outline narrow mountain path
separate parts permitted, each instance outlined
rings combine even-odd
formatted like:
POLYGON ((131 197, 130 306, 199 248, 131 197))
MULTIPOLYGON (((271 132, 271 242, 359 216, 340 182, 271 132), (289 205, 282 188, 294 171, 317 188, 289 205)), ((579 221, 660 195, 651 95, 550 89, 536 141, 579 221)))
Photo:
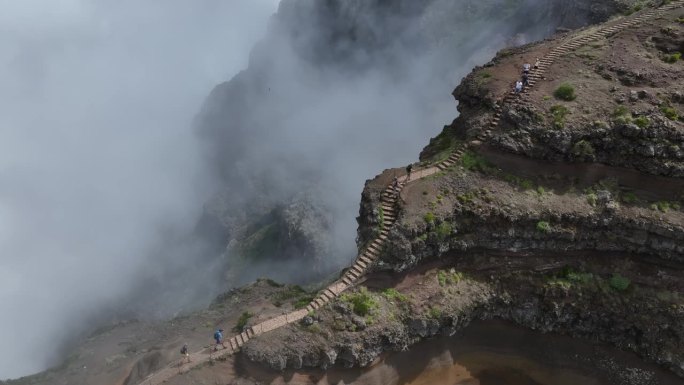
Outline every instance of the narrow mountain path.
POLYGON ((251 339, 273 330, 301 320, 310 313, 332 301, 342 293, 359 282, 371 265, 375 263, 381 252, 390 232, 397 220, 398 211, 397 202, 399 195, 406 184, 433 175, 456 165, 467 150, 478 146, 490 137, 492 131, 498 128, 502 113, 504 103, 521 105, 530 104, 526 94, 536 84, 544 80, 544 73, 558 59, 582 46, 595 41, 609 37, 649 19, 662 16, 668 11, 684 6, 684 0, 677 0, 655 9, 643 11, 592 31, 584 31, 558 45, 540 60, 540 67, 530 70, 529 85, 521 94, 508 93, 494 106, 495 114, 490 124, 490 128, 481 133, 476 140, 456 148, 449 158, 430 167, 413 171, 409 181, 406 176, 400 177, 398 187, 388 186, 381 196, 381 205, 384 219, 379 236, 369 243, 357 257, 355 262, 341 278, 324 289, 303 309, 282 315, 249 327, 245 331, 226 340, 226 349, 215 352, 210 348, 190 354, 191 362, 180 366, 176 362, 147 377, 139 385, 153 385, 162 384, 176 375, 216 359, 238 352, 243 345, 251 339))

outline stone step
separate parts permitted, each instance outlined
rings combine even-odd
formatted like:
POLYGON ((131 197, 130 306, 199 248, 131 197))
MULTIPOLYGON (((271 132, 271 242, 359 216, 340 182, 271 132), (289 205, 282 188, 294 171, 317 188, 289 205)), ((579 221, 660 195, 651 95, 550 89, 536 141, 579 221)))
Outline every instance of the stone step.
POLYGON ((244 332, 240 334, 240 335, 245 343, 249 341, 250 339, 250 337, 246 334, 248 333, 244 332))
POLYGON ((369 258, 362 255, 362 256, 359 257, 359 260, 364 262, 368 265, 370 265, 373 261, 373 260, 369 258))
POLYGON ((323 291, 325 292, 321 293, 321 296, 325 298, 325 300, 332 300, 336 297, 332 296, 330 296, 327 292, 323 291))
POLYGON ((327 303, 322 299, 320 297, 316 297, 314 300, 315 303, 320 307, 321 307, 327 303))
POLYGON ((232 337, 229 341, 228 340, 230 346, 233 351, 237 351, 238 350, 238 346, 232 337))
POLYGON ((368 264, 364 262, 359 259, 357 259, 356 263, 354 264, 356 264, 361 267, 361 268, 365 270, 367 268, 368 264))
MULTIPOLYGON (((309 312, 309 313, 314 311, 315 310, 313 306, 310 304, 308 305, 307 305, 305 309, 309 312)), ((344 279, 343 280, 344 282, 344 279)))

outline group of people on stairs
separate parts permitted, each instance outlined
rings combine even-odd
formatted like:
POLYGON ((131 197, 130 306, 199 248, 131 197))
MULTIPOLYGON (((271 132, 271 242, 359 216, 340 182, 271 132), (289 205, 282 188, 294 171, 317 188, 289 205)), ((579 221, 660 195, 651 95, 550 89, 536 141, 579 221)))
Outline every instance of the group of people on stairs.
MULTIPOLYGON (((514 92, 517 94, 521 93, 525 87, 529 86, 529 77, 532 65, 526 62, 523 66, 521 78, 515 83, 514 92)), ((539 58, 537 58, 534 65, 534 69, 538 69, 540 67, 541 63, 539 58)))

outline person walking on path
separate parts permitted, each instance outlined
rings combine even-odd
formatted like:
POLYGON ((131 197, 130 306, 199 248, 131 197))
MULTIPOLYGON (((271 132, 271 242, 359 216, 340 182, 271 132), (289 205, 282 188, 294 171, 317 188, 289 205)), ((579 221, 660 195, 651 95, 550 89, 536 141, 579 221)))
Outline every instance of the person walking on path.
POLYGON ((396 175, 393 179, 392 186, 393 191, 395 195, 398 193, 399 189, 398 177, 397 179, 396 175))
POLYGON ((181 365, 183 361, 186 361, 188 363, 192 362, 191 361, 187 343, 183 345, 180 351, 182 358, 181 363, 181 365))
POLYGON ((523 87, 525 87, 529 86, 529 75, 527 73, 523 73, 522 75, 522 79, 523 87))
POLYGON ((539 58, 537 58, 534 65, 534 69, 539 69, 540 65, 541 67, 541 62, 539 58))
POLYGON ((406 176, 406 181, 407 183, 410 179, 413 166, 414 165, 410 164, 406 167, 407 177, 406 176))
POLYGON ((522 92, 523 86, 523 82, 521 81, 517 81, 515 85, 515 93, 518 94, 522 92))
POLYGON ((530 72, 531 68, 531 64, 527 63, 526 62, 523 66, 523 73, 527 74, 528 73, 530 72))
POLYGON ((223 337, 223 329, 218 329, 214 334, 214 339, 216 343, 215 346, 214 351, 218 350, 218 346, 219 344, 222 345, 223 348, 226 349, 225 342, 224 344, 223 337))

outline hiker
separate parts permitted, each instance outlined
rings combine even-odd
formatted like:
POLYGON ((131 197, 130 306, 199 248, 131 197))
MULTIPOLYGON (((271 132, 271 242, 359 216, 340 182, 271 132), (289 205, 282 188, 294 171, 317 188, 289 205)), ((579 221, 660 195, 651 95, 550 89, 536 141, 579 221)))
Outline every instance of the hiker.
POLYGON ((523 72, 524 74, 528 74, 529 73, 531 69, 531 65, 529 63, 525 63, 524 65, 523 63, 523 72))
POLYGON ((541 65, 540 59, 538 58, 537 58, 534 65, 534 69, 539 69, 539 68, 541 65))
POLYGON ((528 74, 524 73, 522 76, 522 79, 523 87, 525 87, 529 86, 529 78, 528 74))
POLYGON ((517 81, 515 85, 515 93, 518 94, 522 92, 523 86, 523 82, 521 81, 517 81))
POLYGON ((214 334, 214 338, 216 342, 214 350, 218 350, 218 345, 221 344, 225 350, 226 347, 225 344, 223 340, 223 329, 218 329, 214 334))
POLYGON ((190 363, 191 361, 188 349, 188 347, 187 343, 183 345, 180 351, 182 358, 188 362, 186 363, 190 363))
POLYGON ((407 177, 406 176, 406 181, 407 183, 410 179, 413 166, 414 165, 410 164, 406 167, 407 177))
POLYGON ((395 194, 397 193, 399 189, 398 188, 399 186, 398 179, 396 176, 393 178, 392 187, 395 194))

